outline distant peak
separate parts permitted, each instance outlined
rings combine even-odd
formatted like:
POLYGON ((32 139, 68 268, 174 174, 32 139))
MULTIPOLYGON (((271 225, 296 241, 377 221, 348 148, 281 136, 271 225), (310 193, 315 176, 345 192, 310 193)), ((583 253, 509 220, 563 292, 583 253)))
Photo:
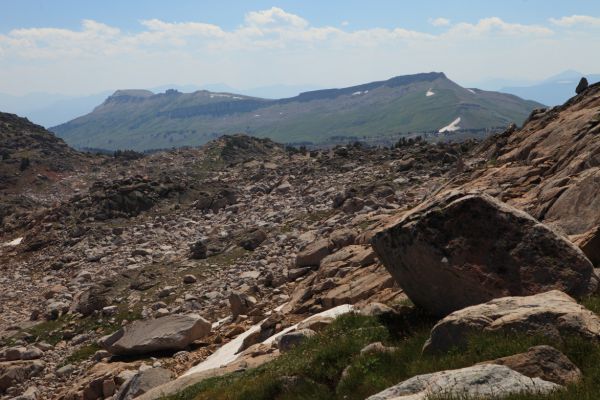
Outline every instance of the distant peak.
POLYGON ((390 86, 399 86, 406 85, 411 83, 420 82, 430 82, 439 79, 447 79, 446 75, 442 72, 430 72, 428 73, 421 73, 408 75, 397 76, 381 83, 390 86))
POLYGON ((390 79, 390 80, 399 79, 397 78, 407 79, 411 79, 417 81, 421 80, 425 81, 429 81, 442 78, 447 79, 445 73, 441 72, 428 72, 426 73, 421 73, 405 75, 396 76, 396 77, 390 79))
POLYGON ((123 90, 117 90, 109 97, 119 97, 123 96, 132 97, 148 97, 154 95, 154 93, 148 90, 138 89, 125 89, 123 90))
POLYGON ((117 90, 110 96, 105 100, 103 104, 107 104, 122 103, 133 101, 140 101, 149 97, 154 96, 154 93, 148 90, 136 89, 127 89, 123 90, 117 90))

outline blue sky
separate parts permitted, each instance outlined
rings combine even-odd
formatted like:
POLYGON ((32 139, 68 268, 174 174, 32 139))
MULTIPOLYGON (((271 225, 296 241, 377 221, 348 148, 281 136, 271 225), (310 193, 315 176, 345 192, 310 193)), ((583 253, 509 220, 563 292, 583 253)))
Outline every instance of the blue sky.
POLYGON ((3 31, 17 28, 49 26, 78 29, 83 19, 92 19, 133 31, 141 30, 138 21, 155 18, 177 22, 196 20, 208 22, 230 29, 239 25, 246 13, 275 6, 303 17, 315 25, 338 25, 347 20, 356 30, 376 26, 390 28, 400 26, 410 29, 435 30, 428 23, 428 19, 442 16, 451 20, 473 22, 485 17, 494 16, 527 24, 542 23, 553 17, 576 14, 583 14, 600 16, 600 0, 504 0, 500 1, 482 0, 455 1, 449 0, 426 1, 378 0, 323 0, 253 1, 247 0, 225 1, 173 0, 106 0, 102 1, 80 0, 4 0, 0 17, 0 26, 3 31))
POLYGON ((567 69, 575 69, 588 73, 600 73, 600 55, 591 49, 600 41, 600 1, 531 1, 521 0, 499 1, 376 1, 176 1, 2 0, 0 21, 0 92, 19 94, 35 91, 50 91, 79 94, 123 87, 150 87, 170 83, 198 85, 221 82, 241 89, 274 84, 332 86, 341 86, 403 74, 434 70, 443 71, 460 83, 473 85, 491 78, 526 81, 540 79, 567 69))

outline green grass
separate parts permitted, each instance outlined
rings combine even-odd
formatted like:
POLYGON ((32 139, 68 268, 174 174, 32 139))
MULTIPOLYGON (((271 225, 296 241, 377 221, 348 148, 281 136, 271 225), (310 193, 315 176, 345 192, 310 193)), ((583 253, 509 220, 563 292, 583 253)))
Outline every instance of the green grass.
POLYGON ((111 322, 105 318, 100 319, 97 317, 92 316, 84 318, 77 318, 71 315, 64 315, 55 320, 44 321, 24 331, 35 341, 45 341, 53 345, 63 340, 63 336, 64 330, 69 329, 73 330, 75 334, 95 332, 101 335, 111 333, 120 328, 122 321, 126 320, 131 321, 142 318, 139 311, 120 310, 111 322))
MULTIPOLYGON (((476 363, 526 351, 531 346, 542 344, 552 345, 562 351, 582 370, 585 378, 582 382, 550 395, 515 395, 505 398, 511 400, 551 399, 556 400, 586 400, 597 399, 600 392, 600 344, 577 337, 566 337, 563 344, 556 343, 545 337, 496 333, 477 334, 469 338, 468 348, 461 350, 454 350, 442 355, 421 355, 421 349, 435 321, 425 316, 414 313, 408 317, 382 319, 352 315, 342 316, 323 332, 304 342, 301 346, 258 368, 206 380, 164 400, 249 400, 328 399, 361 400, 384 389, 416 375, 470 366, 476 363), (366 345, 380 340, 386 345, 398 347, 395 352, 360 355, 360 350, 366 345)), ((600 309, 600 298, 589 298, 583 302, 594 311, 600 309)), ((463 400, 459 398, 439 396, 434 400, 463 400)))
POLYGON ((73 363, 77 363, 81 361, 86 360, 93 356, 97 351, 102 348, 96 343, 90 343, 92 344, 85 345, 79 348, 72 353, 64 360, 63 365, 73 363))

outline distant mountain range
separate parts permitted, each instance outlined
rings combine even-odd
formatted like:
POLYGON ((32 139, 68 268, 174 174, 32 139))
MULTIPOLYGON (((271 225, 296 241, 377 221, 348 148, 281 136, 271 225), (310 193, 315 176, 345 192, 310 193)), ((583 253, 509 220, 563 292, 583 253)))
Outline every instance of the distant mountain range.
POLYGON ((536 101, 551 106, 562 104, 571 97, 575 96, 575 88, 582 77, 587 77, 589 84, 600 82, 600 74, 592 74, 586 75, 573 70, 568 70, 535 84, 529 85, 509 86, 503 87, 499 90, 502 92, 513 94, 522 98, 536 101))
POLYGON ((448 132, 462 129, 481 130, 505 126, 512 122, 521 123, 534 108, 541 107, 539 103, 523 100, 513 95, 465 88, 451 81, 442 73, 433 72, 398 77, 351 87, 304 92, 295 97, 273 100, 236 94, 202 90, 185 94, 172 89, 158 95, 146 90, 118 90, 91 113, 50 129, 70 144, 79 148, 128 149, 144 150, 202 144, 222 134, 241 132, 260 137, 267 137, 283 143, 325 143, 333 137, 355 138, 388 136, 418 132, 448 132))

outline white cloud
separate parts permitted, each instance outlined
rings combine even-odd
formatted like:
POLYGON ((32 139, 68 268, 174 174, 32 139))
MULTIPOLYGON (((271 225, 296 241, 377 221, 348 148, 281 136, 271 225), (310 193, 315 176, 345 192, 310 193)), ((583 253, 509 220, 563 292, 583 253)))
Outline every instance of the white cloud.
POLYGON ((442 27, 449 26, 451 21, 449 19, 441 17, 433 19, 431 19, 429 21, 431 25, 438 27, 442 27))
POLYGON ((308 21, 294 14, 288 13, 282 9, 277 7, 272 7, 271 9, 267 10, 249 12, 244 19, 248 25, 257 25, 261 26, 283 24, 298 28, 304 28, 308 26, 308 21))
POLYGON ((545 25, 522 24, 491 17, 472 22, 452 22, 444 18, 431 19, 429 23, 439 28, 435 33, 407 29, 403 27, 351 29, 345 22, 337 26, 315 26, 299 16, 275 7, 266 10, 249 12, 238 27, 228 29, 202 21, 173 22, 157 19, 141 20, 138 31, 125 31, 98 21, 84 20, 80 29, 41 27, 0 31, 0 68, 2 75, 0 91, 62 90, 69 85, 76 91, 104 90, 108 87, 148 87, 163 83, 189 83, 226 82, 237 87, 249 87, 279 83, 298 84, 307 82, 324 86, 338 86, 401 74, 435 70, 446 72, 451 78, 475 80, 490 75, 509 76, 550 74, 571 68, 589 71, 600 70, 600 55, 592 54, 584 59, 577 56, 582 47, 598 40, 597 33, 588 28, 592 17, 572 16, 550 21, 545 25), (579 35, 557 35, 552 31, 558 26, 571 26, 579 35), (514 59, 524 60, 515 64, 514 59))
POLYGON ((478 36, 492 34, 530 36, 528 35, 543 36, 552 35, 554 32, 549 28, 538 25, 527 25, 515 23, 508 23, 497 17, 490 17, 479 20, 476 24, 466 23, 459 23, 451 27, 448 33, 453 35, 478 36))
POLYGON ((569 27, 577 25, 591 25, 600 26, 600 18, 596 17, 589 16, 583 15, 574 15, 570 16, 566 16, 558 19, 552 18, 549 19, 550 22, 558 26, 565 27, 569 27))

